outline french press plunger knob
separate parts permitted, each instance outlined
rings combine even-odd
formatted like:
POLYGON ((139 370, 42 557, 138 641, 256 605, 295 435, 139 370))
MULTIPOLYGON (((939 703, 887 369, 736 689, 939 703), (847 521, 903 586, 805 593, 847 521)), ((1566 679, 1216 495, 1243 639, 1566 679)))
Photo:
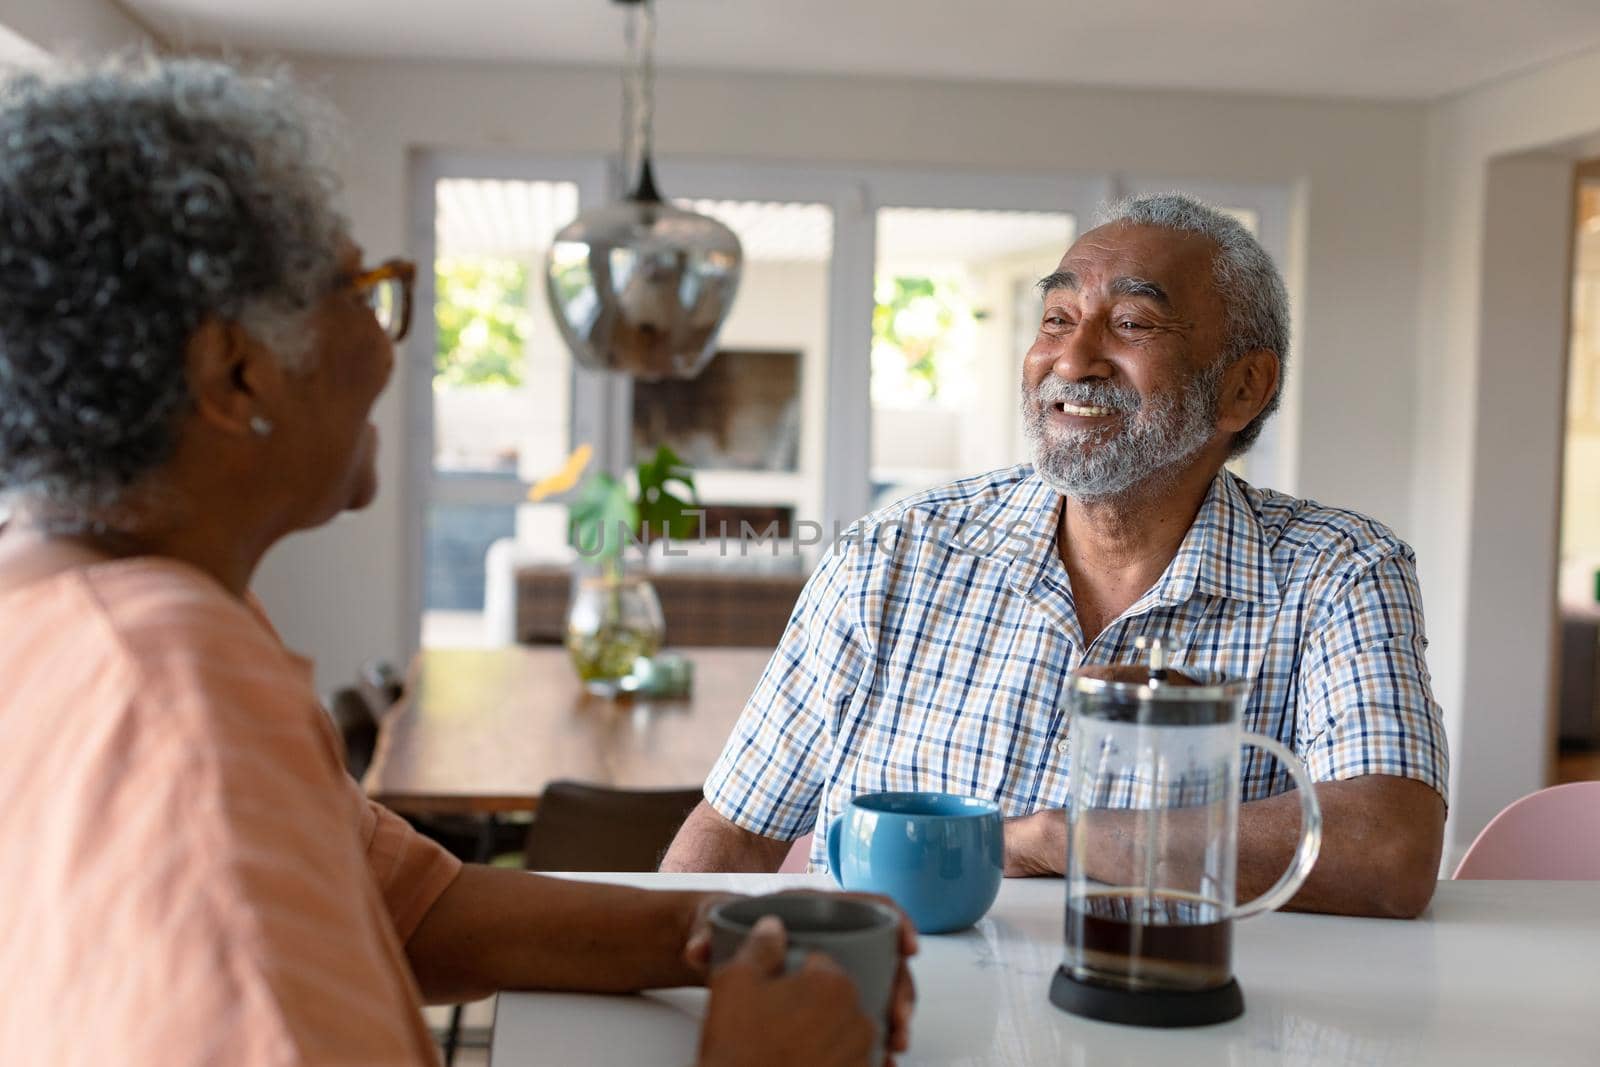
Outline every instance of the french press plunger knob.
POLYGON ((1137 649, 1149 652, 1149 670, 1148 685, 1155 687, 1167 681, 1168 675, 1167 665, 1168 651, 1162 638, 1141 635, 1136 638, 1135 645, 1137 649))

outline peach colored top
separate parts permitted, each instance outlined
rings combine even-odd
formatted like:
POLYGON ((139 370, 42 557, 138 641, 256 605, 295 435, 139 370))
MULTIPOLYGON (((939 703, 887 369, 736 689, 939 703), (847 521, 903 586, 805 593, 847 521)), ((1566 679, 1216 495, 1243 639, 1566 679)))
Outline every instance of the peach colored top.
POLYGON ((72 569, 0 596, 0 1020, 0 1060, 39 1065, 340 1064, 406 1065, 437 1062, 402 945, 459 870, 459 862, 365 797, 341 767, 338 738, 315 699, 308 662, 289 653, 254 606, 243 604, 202 572, 175 561, 139 557, 72 569))

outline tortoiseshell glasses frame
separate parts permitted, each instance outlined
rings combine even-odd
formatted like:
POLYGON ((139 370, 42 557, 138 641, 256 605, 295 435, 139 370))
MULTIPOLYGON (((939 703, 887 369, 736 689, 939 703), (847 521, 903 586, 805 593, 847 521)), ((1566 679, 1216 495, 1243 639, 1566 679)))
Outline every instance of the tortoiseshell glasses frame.
POLYGON ((352 278, 349 284, 365 297, 380 325, 394 343, 403 340, 410 328, 413 305, 413 289, 417 267, 410 261, 395 257, 352 278))

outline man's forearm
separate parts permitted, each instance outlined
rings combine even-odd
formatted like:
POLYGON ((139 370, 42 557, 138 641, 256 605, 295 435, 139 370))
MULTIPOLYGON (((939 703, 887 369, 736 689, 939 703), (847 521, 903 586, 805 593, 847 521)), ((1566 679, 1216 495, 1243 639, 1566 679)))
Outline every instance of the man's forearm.
MULTIPOLYGON (((1413 780, 1383 775, 1371 775, 1350 780, 1319 783, 1316 790, 1323 817, 1323 838, 1318 860, 1306 882, 1286 907, 1292 910, 1381 917, 1412 918, 1425 909, 1436 889, 1445 817, 1444 802, 1431 787, 1413 780)), ((1242 903, 1270 889, 1290 863, 1300 836, 1299 799, 1293 792, 1242 805, 1239 824, 1238 898, 1242 903)))
POLYGON ((714 872, 769 873, 778 870, 791 844, 752 833, 726 819, 703 800, 685 822, 662 861, 659 869, 665 872, 714 872))
POLYGON ((1004 874, 1008 877, 1028 877, 1064 874, 1066 846, 1066 812, 1059 810, 1046 810, 1006 819, 1003 826, 1005 865, 1004 874))
POLYGON ((698 983, 701 979, 683 959, 684 944, 705 894, 649 891, 539 876, 513 870, 468 864, 427 914, 405 948, 426 1001, 443 1002, 478 998, 502 989, 532 988, 602 992, 623 992, 698 983))
MULTIPOLYGON (((1320 783, 1316 788, 1323 815, 1323 842, 1314 870, 1287 907, 1294 910, 1411 918, 1425 908, 1435 889, 1444 821, 1444 803, 1430 787, 1408 779, 1374 775, 1346 781, 1320 783)), ((1291 862, 1300 837, 1299 796, 1292 792, 1241 805, 1238 827, 1237 900, 1247 901, 1269 890, 1291 862)), ((1094 879, 1120 885, 1140 880, 1143 839, 1138 812, 1098 811, 1084 862, 1094 879)), ((1006 821, 1007 875, 1021 876, 1063 873, 1066 856, 1066 813, 1050 810, 1006 821)), ((1165 847, 1180 861, 1196 864, 1207 842, 1202 818, 1196 831, 1173 833, 1184 814, 1175 810, 1164 819, 1165 847), (1196 855, 1184 861, 1182 851, 1191 847, 1196 855)))

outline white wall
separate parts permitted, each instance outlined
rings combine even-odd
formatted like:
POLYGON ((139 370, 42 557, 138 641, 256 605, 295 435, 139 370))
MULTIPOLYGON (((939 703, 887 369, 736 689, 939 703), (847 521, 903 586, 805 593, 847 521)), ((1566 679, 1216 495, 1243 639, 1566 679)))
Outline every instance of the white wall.
POLYGON ((1463 845, 1505 802, 1544 785, 1549 743, 1558 472, 1555 445, 1562 417, 1572 143, 1600 129, 1600 53, 1589 52, 1436 104, 1428 117, 1422 294, 1414 455, 1414 527, 1434 645, 1431 660, 1456 749, 1452 840, 1463 845))
POLYGON ((0 25, 36 47, 57 56, 89 56, 130 46, 152 43, 157 39, 122 9, 108 0, 0 0, 0 25))
MULTIPOLYGON (((677 74, 659 80, 657 143, 663 153, 686 158, 739 158, 1026 173, 1083 171, 1293 184, 1304 210, 1297 270, 1305 292, 1293 376, 1308 398, 1300 434, 1299 491, 1368 511, 1408 533, 1414 333, 1423 111, 1418 106, 1187 94, 885 81, 677 74)), ((614 73, 583 69, 302 59, 296 69, 324 91, 348 118, 349 149, 343 166, 356 233, 375 256, 406 248, 408 153, 417 148, 520 150, 556 155, 613 152, 618 129, 619 87, 614 73)), ((377 414, 387 447, 380 467, 388 489, 371 510, 285 544, 267 560, 257 590, 290 641, 319 659, 321 685, 349 675, 364 656, 398 654, 408 644, 395 578, 405 564, 402 546, 401 381, 395 381, 377 414)))

